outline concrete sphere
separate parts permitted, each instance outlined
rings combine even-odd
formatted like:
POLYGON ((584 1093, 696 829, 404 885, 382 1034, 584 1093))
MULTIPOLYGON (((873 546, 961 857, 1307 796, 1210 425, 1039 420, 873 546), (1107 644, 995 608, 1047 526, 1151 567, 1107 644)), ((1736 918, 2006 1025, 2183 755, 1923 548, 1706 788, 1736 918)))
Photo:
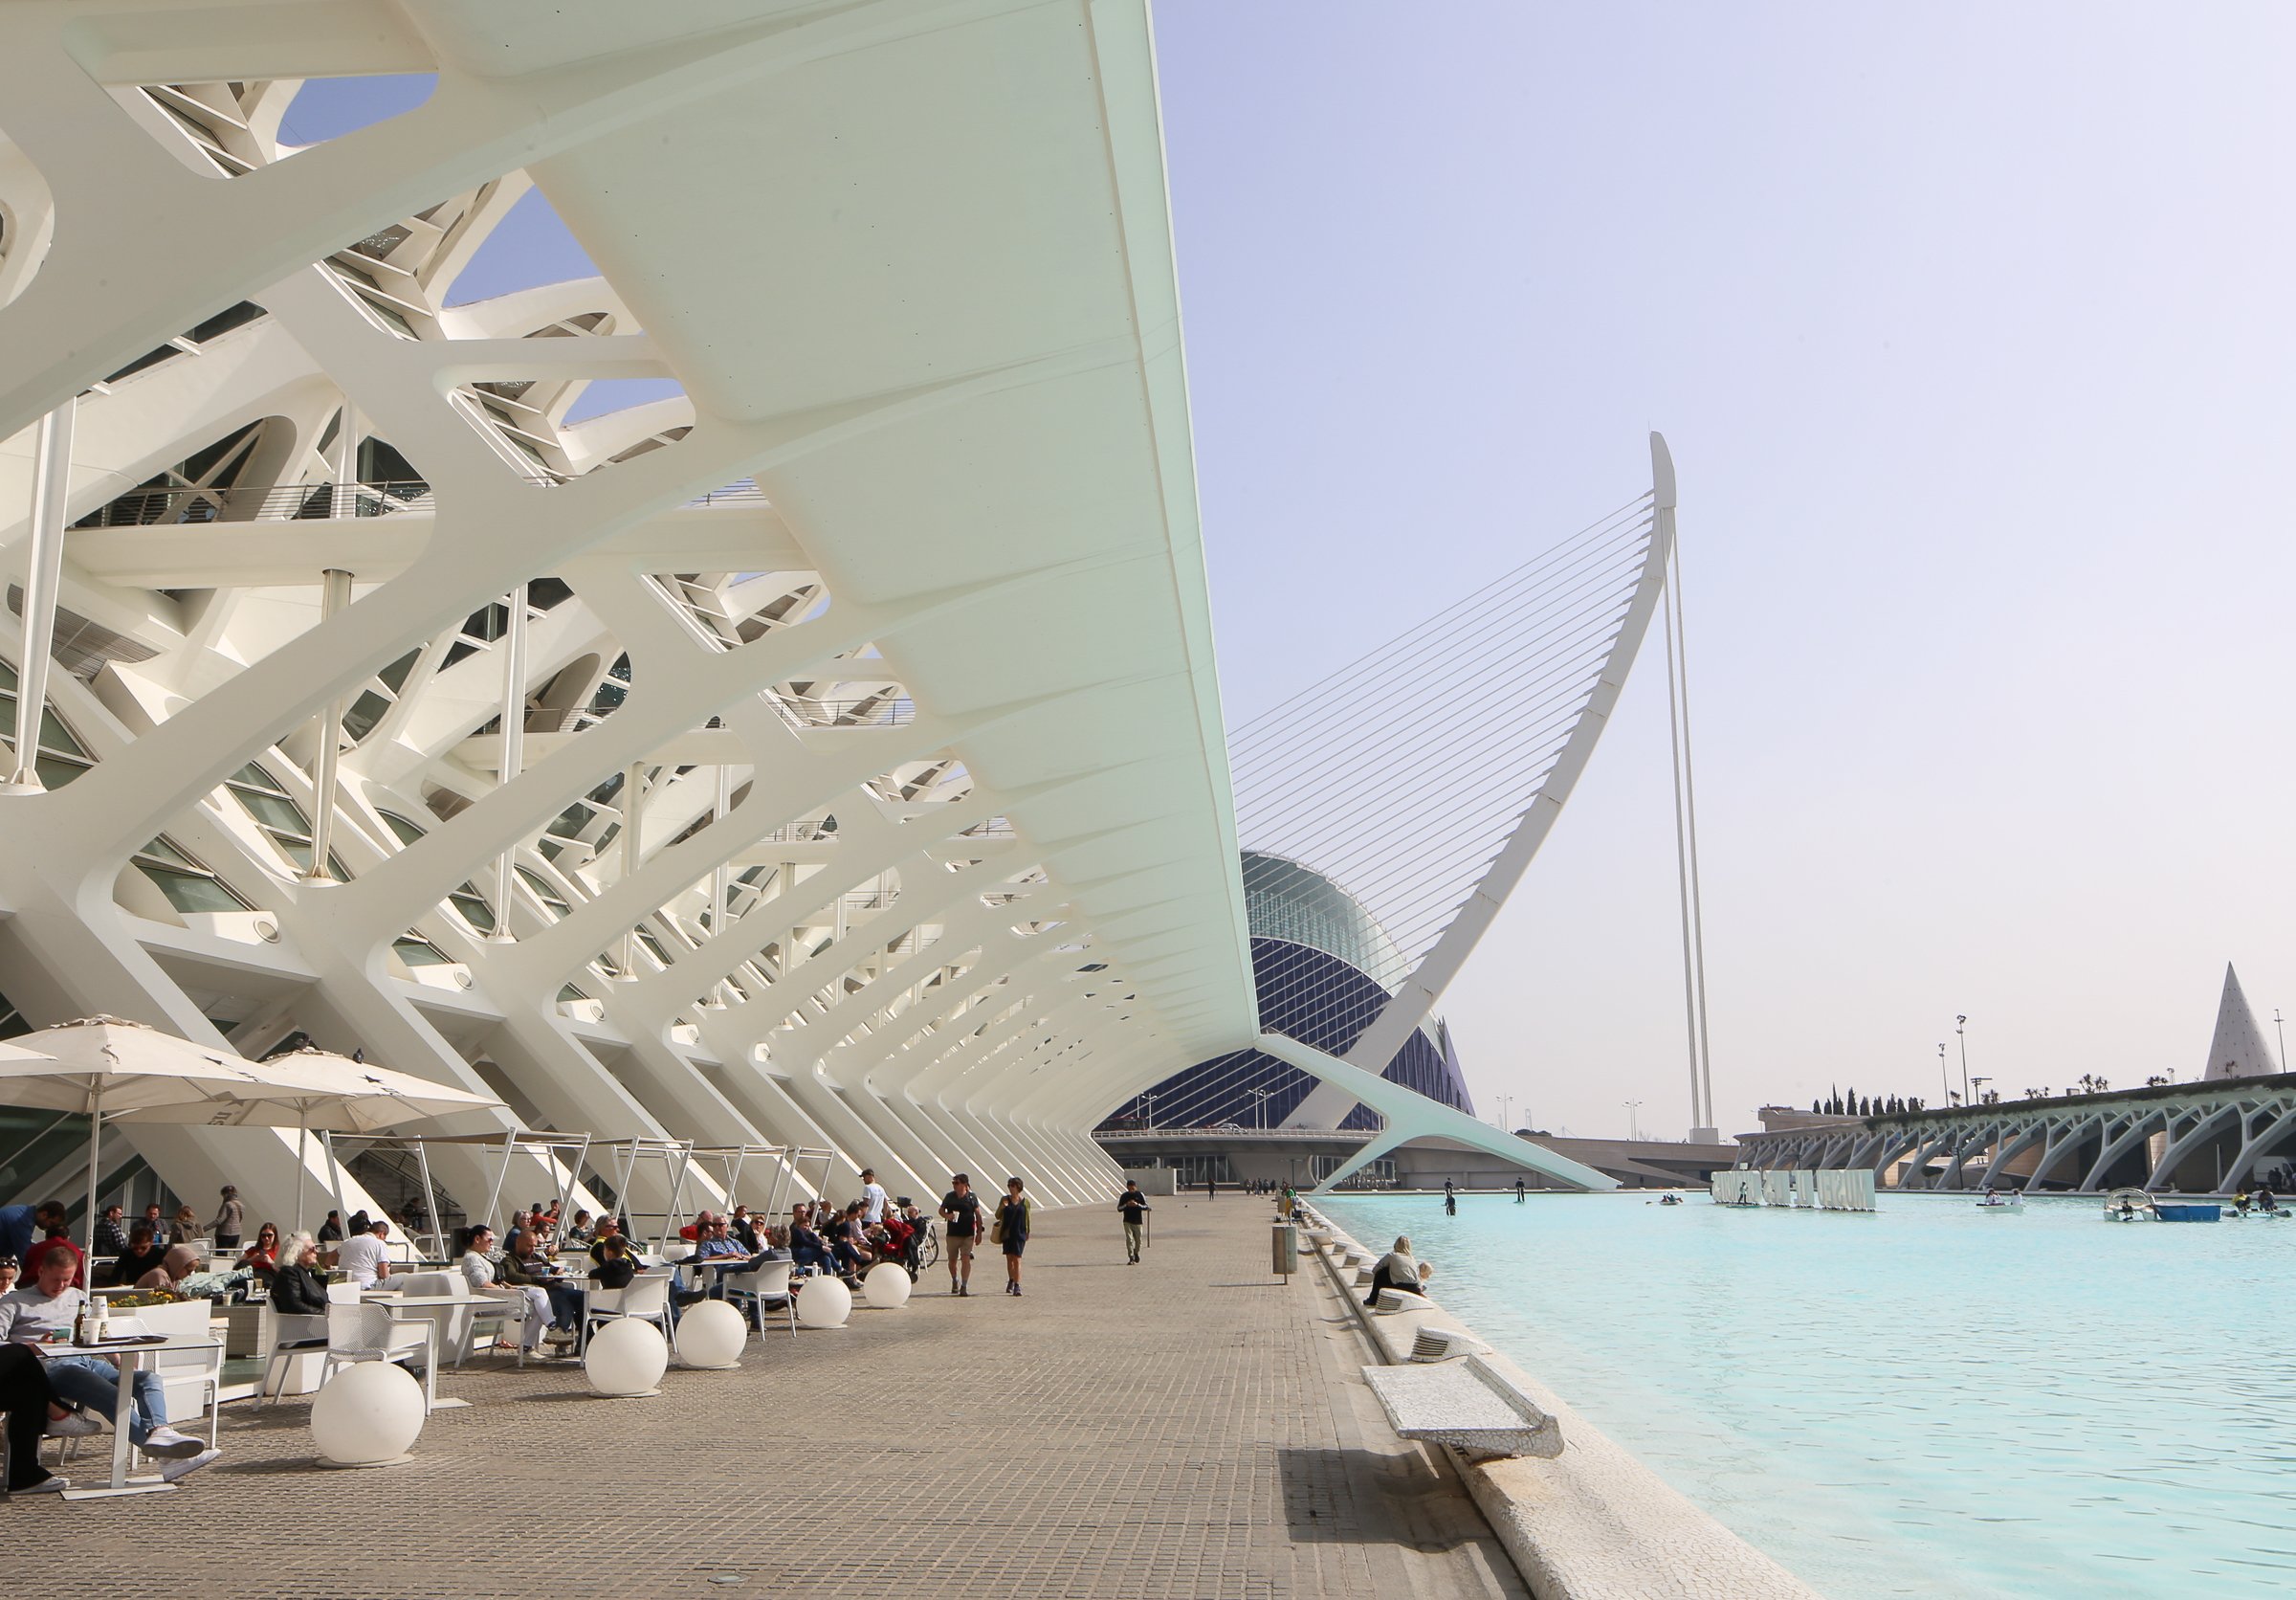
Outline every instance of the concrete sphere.
POLYGON ((837 1328, 846 1324, 852 1306, 852 1295, 841 1278, 826 1276, 815 1276, 805 1282, 797 1296, 797 1313, 800 1322, 806 1326, 823 1329, 837 1328))
POLYGON ((873 1266, 864 1280, 864 1295, 870 1306, 880 1309, 894 1309, 903 1306, 910 1297, 913 1285, 906 1268, 895 1262, 886 1261, 873 1266))
POLYGON ((690 1367, 721 1368, 737 1367, 749 1330, 740 1312, 725 1300, 708 1300, 694 1304, 684 1311, 676 1326, 676 1350, 681 1363, 690 1367))
POLYGON ((584 1363, 586 1377, 594 1393, 611 1398, 643 1395, 655 1390, 666 1368, 669 1353, 666 1342, 652 1323, 633 1319, 618 1319, 607 1322, 589 1341, 584 1363))
POLYGON ((320 1388, 311 1408, 309 1424, 317 1451, 323 1460, 340 1465, 376 1465, 407 1456, 426 1423, 422 1383, 390 1362, 358 1362, 341 1369, 320 1388))

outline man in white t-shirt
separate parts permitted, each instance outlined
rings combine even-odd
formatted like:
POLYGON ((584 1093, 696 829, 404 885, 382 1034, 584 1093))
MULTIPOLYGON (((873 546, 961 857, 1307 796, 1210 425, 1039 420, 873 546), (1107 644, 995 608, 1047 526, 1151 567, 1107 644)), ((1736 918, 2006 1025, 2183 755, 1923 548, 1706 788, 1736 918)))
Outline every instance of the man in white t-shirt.
POLYGON ((863 1199, 865 1204, 864 1226, 873 1226, 882 1222, 885 1212, 891 1202, 887 1190, 876 1182, 873 1168, 862 1170, 861 1176, 864 1184, 863 1199))
POLYGON ((372 1223, 369 1233, 346 1238, 340 1249, 338 1264, 351 1281, 364 1289, 389 1276, 389 1263, 386 1242, 389 1232, 387 1219, 377 1217, 372 1223))

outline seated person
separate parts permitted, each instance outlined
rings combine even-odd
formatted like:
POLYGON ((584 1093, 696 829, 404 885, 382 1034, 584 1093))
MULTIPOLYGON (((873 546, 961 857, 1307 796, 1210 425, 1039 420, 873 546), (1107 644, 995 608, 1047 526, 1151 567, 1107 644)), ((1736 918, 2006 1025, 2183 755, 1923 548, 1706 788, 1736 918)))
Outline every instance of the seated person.
POLYGON ((369 1216, 363 1211, 353 1215, 351 1232, 345 1237, 338 1254, 338 1263, 350 1281, 364 1289, 387 1278, 390 1271, 387 1244, 390 1224, 386 1218, 369 1216))
POLYGON ((327 1309, 326 1287, 317 1269, 320 1248, 310 1233, 297 1233, 280 1249, 279 1263, 273 1276, 270 1302, 275 1315, 325 1316, 327 1309))
POLYGON ((836 1267, 827 1242, 807 1222, 807 1208, 801 1206, 793 1211, 789 1233, 789 1248, 792 1259, 801 1270, 830 1272, 836 1267))
POLYGON ((10 1494, 55 1492, 69 1487, 69 1479, 49 1473, 40 1463, 38 1450, 44 1433, 65 1435, 97 1431, 99 1425, 69 1410, 58 1401, 39 1355, 26 1344, 0 1344, 0 1410, 6 1411, 9 1470, 7 1489, 10 1494))
MULTIPOLYGON (((45 1359, 45 1375, 57 1399, 117 1421, 121 1371, 110 1359, 90 1355, 46 1356, 42 1346, 55 1338, 69 1339, 86 1294, 69 1283, 75 1259, 60 1253, 50 1253, 37 1280, 0 1297, 0 1342, 31 1346, 45 1359)), ((167 1426, 165 1392, 158 1374, 145 1367, 132 1373, 127 1428, 135 1446, 168 1462, 162 1476, 170 1482, 213 1461, 219 1454, 167 1426)))
POLYGON ((179 1207, 167 1229, 167 1242, 170 1246, 188 1243, 203 1237, 202 1227, 193 1209, 188 1205, 179 1207))
POLYGON ((606 1248, 608 1240, 622 1238, 626 1251, 630 1245, 626 1235, 626 1232, 616 1218, 607 1214, 598 1220, 595 1235, 588 1252, 594 1263, 603 1263, 606 1258, 606 1248))
POLYGON ((137 1289, 166 1291, 186 1299, 224 1299, 244 1288, 254 1276, 251 1270, 241 1269, 221 1273, 202 1271, 200 1255, 189 1245, 175 1245, 168 1248, 160 1266, 136 1281, 137 1289))
POLYGON ((329 1210, 317 1233, 317 1241, 321 1245, 341 1242, 345 1237, 340 1211, 329 1210))
POLYGON ((577 1210, 571 1224, 563 1233, 563 1241, 565 1245, 587 1249, 596 1237, 591 1213, 585 1210, 577 1210))
POLYGON ((537 1250, 536 1238, 530 1229, 514 1230, 497 1269, 500 1279, 506 1286, 537 1289, 546 1297, 548 1340, 553 1345, 570 1345, 575 1340, 583 1308, 580 1293, 573 1286, 560 1280, 537 1250))
POLYGON ((916 1232, 915 1226, 898 1209, 888 1211, 880 1227, 885 1248, 879 1253, 888 1258, 896 1259, 910 1266, 914 1277, 914 1265, 909 1261, 916 1232))
POLYGON ((37 1278, 42 1260, 51 1251, 61 1251, 68 1254, 76 1263, 72 1285, 84 1290, 87 1286, 84 1258, 77 1246, 69 1237, 64 1217, 59 1214, 47 1224, 46 1237, 32 1247, 24 1256, 24 1272, 31 1278, 37 1278))
POLYGON ((266 1222, 260 1226, 256 1238, 240 1256, 238 1264, 254 1273, 257 1277, 268 1280, 276 1272, 280 1243, 279 1232, 276 1224, 266 1222))
POLYGON ((130 1226, 128 1248, 116 1259, 113 1270, 113 1284, 120 1286, 132 1286, 164 1260, 166 1247, 159 1242, 152 1227, 148 1222, 141 1220, 130 1226))
POLYGON ((611 1290, 626 1289, 637 1274, 637 1267, 629 1250, 628 1240, 617 1233, 610 1233, 598 1241, 593 1250, 599 1261, 586 1275, 602 1288, 611 1290))
POLYGON ((726 1223, 730 1234, 747 1252, 754 1255, 765 1247, 758 1234, 754 1221, 746 1206, 737 1205, 726 1223))
POLYGON ((1411 1252, 1411 1240, 1407 1235, 1397 1237, 1393 1249, 1376 1264, 1370 1294, 1364 1304, 1376 1307, 1380 1292, 1391 1288, 1415 1294, 1424 1292, 1424 1282, 1432 1273, 1432 1265, 1416 1261, 1411 1252))
POLYGON ((0 1256, 0 1295, 4 1295, 16 1287, 21 1274, 21 1263, 14 1255, 0 1256))
POLYGON ((550 1300, 539 1283, 498 1283, 497 1269, 491 1256, 496 1237, 491 1227, 481 1224, 457 1233, 460 1249, 458 1265, 466 1282, 474 1293, 489 1299, 514 1300, 521 1307, 519 1344, 498 1344, 497 1348, 519 1348, 531 1353, 539 1348, 552 1322, 550 1300))

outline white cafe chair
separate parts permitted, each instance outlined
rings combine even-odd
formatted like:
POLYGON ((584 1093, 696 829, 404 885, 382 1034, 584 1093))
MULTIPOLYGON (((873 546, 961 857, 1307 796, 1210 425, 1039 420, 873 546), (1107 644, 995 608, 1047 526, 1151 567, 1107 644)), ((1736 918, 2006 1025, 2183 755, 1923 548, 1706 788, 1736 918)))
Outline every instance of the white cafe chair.
POLYGON ((584 1316, 580 1350, 586 1354, 587 1344, 597 1326, 610 1321, 627 1319, 654 1322, 667 1344, 672 1339, 671 1298, 674 1278, 669 1273, 638 1275, 625 1289, 614 1290, 593 1285, 587 1295, 588 1303, 584 1316))
POLYGON ((392 1317, 386 1306, 363 1302, 358 1285, 346 1283, 328 1286, 328 1344, 322 1369, 322 1384, 339 1367, 364 1361, 403 1362, 419 1358, 425 1365, 426 1412, 434 1408, 436 1323, 427 1319, 405 1320, 392 1317))
POLYGON ((784 1260, 765 1263, 755 1271, 730 1272, 724 1275, 724 1288, 729 1297, 739 1294, 751 1295, 752 1321, 761 1336, 764 1331, 763 1318, 768 1309, 786 1312, 790 1330, 794 1336, 798 1331, 794 1295, 789 1288, 794 1262, 784 1260))

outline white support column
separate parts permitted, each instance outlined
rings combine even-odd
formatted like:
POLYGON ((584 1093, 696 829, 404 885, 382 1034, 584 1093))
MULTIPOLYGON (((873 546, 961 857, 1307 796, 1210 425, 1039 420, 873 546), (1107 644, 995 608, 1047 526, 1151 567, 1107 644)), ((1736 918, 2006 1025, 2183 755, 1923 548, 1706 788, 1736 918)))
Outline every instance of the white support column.
MULTIPOLYGON (((346 707, 344 697, 330 700, 322 715, 314 782, 313 856, 303 878, 313 882, 334 881, 329 865, 337 807, 342 722, 346 707)), ((321 573, 321 627, 340 613, 349 603, 353 574, 339 568, 328 568, 321 573)))
MULTIPOLYGON (((499 730, 502 743, 497 784, 507 788, 522 770, 527 589, 522 581, 510 591, 501 647, 503 651, 503 683, 499 730)), ((513 941, 510 912, 516 889, 515 842, 506 846, 498 861, 496 923, 490 939, 505 943, 513 941)))
MULTIPOLYGON (((623 807, 622 850, 622 878, 627 881, 636 876, 642 861, 642 791, 645 781, 645 765, 632 762, 626 767, 622 794, 623 807)), ((624 933, 622 943, 621 977, 625 981, 635 981, 638 944, 634 923, 624 933)))
POLYGON ((77 400, 70 400, 40 417, 36 434, 29 563, 24 586, 22 659, 19 664, 15 735, 15 767, 6 786, 7 792, 36 793, 45 791, 35 768, 52 659, 77 400))

